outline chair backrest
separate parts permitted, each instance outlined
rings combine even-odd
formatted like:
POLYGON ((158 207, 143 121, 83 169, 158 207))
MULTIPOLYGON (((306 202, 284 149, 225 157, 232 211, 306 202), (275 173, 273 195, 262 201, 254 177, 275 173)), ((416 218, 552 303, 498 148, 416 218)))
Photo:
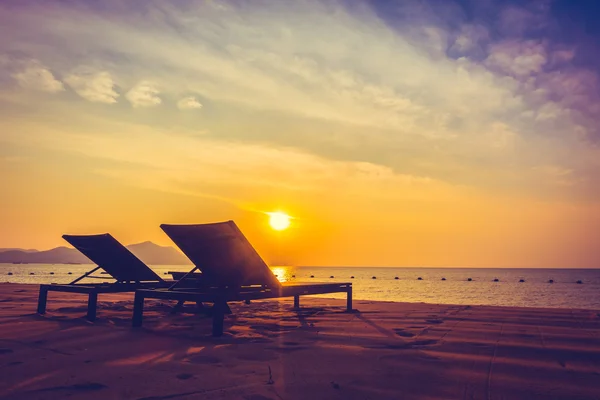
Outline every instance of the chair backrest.
POLYGON ((265 285, 273 288, 281 286, 279 281, 233 221, 192 225, 172 225, 164 224, 160 226, 163 230, 192 262, 201 270, 205 281, 212 285, 233 287, 251 285, 265 285))
POLYGON ((87 235, 63 235, 62 237, 69 243, 95 263, 119 282, 159 282, 163 280, 160 277, 119 242, 109 234, 87 235))

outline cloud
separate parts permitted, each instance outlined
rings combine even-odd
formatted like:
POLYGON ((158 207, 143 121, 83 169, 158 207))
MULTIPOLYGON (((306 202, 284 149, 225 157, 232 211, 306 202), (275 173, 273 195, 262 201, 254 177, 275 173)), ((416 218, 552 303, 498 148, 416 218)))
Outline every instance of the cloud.
POLYGON ((119 95, 114 88, 115 84, 109 72, 105 71, 97 71, 84 67, 79 67, 65 77, 65 82, 81 97, 91 102, 96 102, 110 104, 116 103, 119 95))
POLYGON ((22 87, 30 89, 53 93, 64 91, 64 87, 63 83, 56 79, 50 70, 38 61, 36 59, 25 64, 24 68, 13 75, 13 76, 22 87))
MULTIPOLYGON (((12 41, 0 43, 0 53, 16 49, 50 64, 61 77, 75 65, 96 65, 98 71, 110 71, 121 88, 131 88, 125 96, 134 107, 150 107, 175 99, 178 108, 198 108, 198 98, 181 98, 181 93, 202 93, 202 101, 212 105, 202 111, 204 129, 213 137, 244 143, 265 143, 275 147, 292 147, 327 159, 372 163, 401 174, 427 177, 452 183, 535 193, 543 182, 527 173, 537 165, 552 165, 583 174, 591 167, 578 160, 591 160, 598 152, 587 142, 599 131, 594 122, 598 103, 596 72, 579 65, 572 46, 556 43, 556 38, 542 36, 553 24, 546 9, 508 7, 497 1, 476 2, 484 11, 470 19, 456 3, 447 2, 441 11, 425 1, 403 2, 394 13, 376 12, 366 2, 297 2, 290 8, 269 0, 250 7, 245 2, 225 1, 217 4, 191 0, 182 5, 147 3, 136 8, 116 0, 101 14, 89 6, 67 7, 59 1, 43 7, 31 5, 0 21, 0 33, 11 32, 12 41), (59 52, 49 50, 42 39, 65 44, 59 52), (221 118, 231 112, 239 116, 225 127, 221 118), (586 154, 577 160, 564 154, 586 154)), ((186 118, 169 106, 154 109, 152 123, 168 125, 174 135, 186 135, 186 118)), ((135 124, 148 116, 115 107, 110 117, 135 124)), ((109 103, 118 98, 111 78, 109 103)), ((82 113, 94 114, 93 110, 82 108, 82 113)))
POLYGON ((200 109, 204 106, 193 96, 189 96, 181 99, 177 102, 177 104, 178 108, 182 110, 187 109, 200 109))
POLYGON ((490 67, 512 75, 520 77, 538 73, 542 71, 543 66, 547 63, 548 59, 545 47, 542 43, 531 40, 527 41, 510 40, 491 45, 489 55, 485 61, 485 64, 490 67))
POLYGON ((151 107, 159 105, 162 101, 160 97, 158 97, 159 91, 151 82, 145 81, 140 81, 137 85, 127 92, 125 96, 134 108, 141 107, 151 107))
POLYGON ((490 39, 488 30, 483 26, 475 24, 466 24, 461 26, 461 29, 454 42, 449 49, 449 54, 463 55, 468 56, 472 55, 481 56, 484 52, 485 45, 489 42, 490 39))

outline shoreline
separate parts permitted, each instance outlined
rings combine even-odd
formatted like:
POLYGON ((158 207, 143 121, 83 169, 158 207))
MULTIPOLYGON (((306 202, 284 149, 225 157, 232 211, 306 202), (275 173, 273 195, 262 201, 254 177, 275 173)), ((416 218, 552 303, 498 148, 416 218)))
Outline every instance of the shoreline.
POLYGON ((249 305, 231 303, 233 314, 226 318, 224 337, 210 337, 210 318, 195 314, 193 307, 186 307, 182 314, 170 315, 171 305, 161 301, 149 302, 143 329, 131 329, 133 294, 107 294, 98 297, 98 318, 93 324, 85 320, 86 297, 64 293, 52 293, 48 302, 48 314, 41 316, 35 313, 38 290, 34 284, 2 284, 0 289, 0 367, 5 378, 0 384, 0 397, 8 399, 98 398, 166 399, 170 398, 263 400, 267 399, 462 398, 558 399, 567 398, 596 399, 600 389, 600 313, 594 310, 555 309, 386 302, 355 300, 356 313, 344 313, 344 300, 302 297, 300 311, 292 310, 292 299, 253 302, 249 305))
MULTIPOLYGON (((480 304, 474 303, 470 304, 452 303, 441 303, 421 301, 417 301, 413 302, 409 301, 399 301, 361 298, 355 291, 353 295, 355 301, 363 301, 375 303, 407 305, 414 304, 420 304, 436 306, 461 307, 469 306, 472 307, 485 307, 500 308, 533 310, 548 311, 560 311, 569 310, 587 312, 596 312, 600 315, 600 307, 596 308, 576 307, 550 307, 528 306, 495 305, 493 304, 480 304)), ((346 296, 341 294, 341 297, 330 297, 326 294, 322 295, 310 295, 301 297, 307 299, 311 298, 336 301, 342 301, 342 297, 346 296)), ((39 289, 40 284, 36 283, 24 283, 0 282, 0 286, 5 285, 11 285, 31 287, 35 287, 37 292, 39 289)), ((306 283, 314 283, 316 282, 306 281, 306 283)), ((116 296, 113 294, 108 294, 108 296, 116 296)), ((133 298, 133 294, 131 293, 131 298, 133 298)), ((126 292, 123 296, 127 296, 126 292)))

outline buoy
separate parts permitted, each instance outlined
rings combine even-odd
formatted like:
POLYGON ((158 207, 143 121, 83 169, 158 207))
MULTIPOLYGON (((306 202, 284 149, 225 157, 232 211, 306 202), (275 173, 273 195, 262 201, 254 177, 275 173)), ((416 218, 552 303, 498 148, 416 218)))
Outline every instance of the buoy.
POLYGON ((310 278, 314 278, 314 275, 311 275, 310 278))
POLYGON ((467 281, 472 281, 472 278, 468 278, 467 281))
POLYGON ((421 280, 422 280, 422 277, 419 277, 416 279, 421 280))
POLYGON ((167 275, 169 273, 165 272, 164 271, 163 275, 167 275))
POLYGON ((397 280, 399 280, 399 277, 396 276, 394 279, 397 280))
POLYGON ((372 279, 376 279, 375 275, 374 277, 373 275, 372 279))
POLYGON ((584 283, 580 280, 579 280, 575 283, 580 284, 584 283))
POLYGON ((444 277, 442 277, 441 280, 444 281, 447 279, 444 277))
POLYGON ((526 281, 524 279, 520 279, 519 282, 522 283, 526 281))
POLYGON ((330 275, 330 278, 334 278, 333 274, 331 277, 330 275))
POLYGON ((295 278, 297 276, 293 275, 292 274, 292 278, 295 278))
POLYGON ((354 279, 354 276, 349 277, 352 279, 354 279))
POLYGON ((12 272, 8 272, 8 275, 11 276, 14 274, 12 272))
POLYGON ((500 279, 496 278, 492 281, 495 282, 499 282, 499 280, 500 279))
POLYGON ((554 281, 555 280, 551 279, 547 282, 550 283, 554 283, 554 281))
POLYGON ((68 272, 68 275, 72 275, 72 272, 68 272))
POLYGON ((54 275, 54 272, 50 272, 50 275, 54 275))
POLYGON ((30 272, 29 275, 36 275, 32 272, 30 272))

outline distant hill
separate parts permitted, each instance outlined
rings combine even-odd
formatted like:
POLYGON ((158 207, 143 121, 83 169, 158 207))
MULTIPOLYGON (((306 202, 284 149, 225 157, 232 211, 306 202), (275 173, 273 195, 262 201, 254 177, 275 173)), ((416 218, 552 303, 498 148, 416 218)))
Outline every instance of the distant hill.
POLYGON ((169 246, 160 246, 148 241, 143 243, 133 244, 126 247, 135 255, 147 264, 158 265, 191 265, 191 261, 177 249, 169 246))
MULTIPOLYGON (((75 249, 62 246, 52 249, 43 251, 16 249, 0 249, 0 263, 35 264, 33 263, 46 264, 90 264, 91 262, 88 258, 75 249)), ((160 246, 150 242, 137 243, 126 247, 146 264, 153 265, 187 265, 192 263, 186 257, 175 248, 167 246, 160 246)))
POLYGON ((12 248, 0 248, 0 253, 8 251, 21 251, 29 253, 33 252, 37 252, 39 250, 34 249, 30 249, 12 248))

